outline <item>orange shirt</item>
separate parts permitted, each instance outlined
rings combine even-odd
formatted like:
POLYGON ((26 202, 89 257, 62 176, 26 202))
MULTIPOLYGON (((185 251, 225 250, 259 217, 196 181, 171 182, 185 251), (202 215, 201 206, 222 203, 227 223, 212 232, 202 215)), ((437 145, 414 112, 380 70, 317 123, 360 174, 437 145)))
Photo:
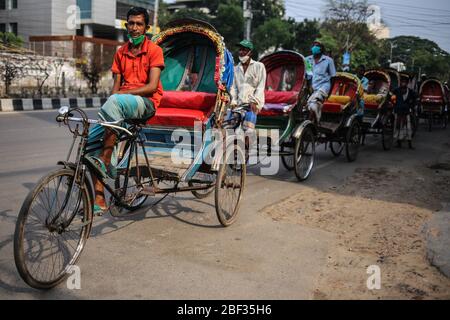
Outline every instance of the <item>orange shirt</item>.
MULTIPOLYGON (((123 79, 119 90, 129 90, 139 88, 145 86, 149 81, 149 73, 151 68, 158 67, 164 70, 164 58, 162 49, 147 38, 145 38, 140 51, 135 57, 130 50, 128 41, 126 44, 119 48, 114 57, 113 65, 111 69, 114 74, 121 74, 123 79)), ((155 109, 159 106, 163 93, 163 89, 161 81, 159 81, 157 91, 152 96, 148 97, 154 104, 155 109)))

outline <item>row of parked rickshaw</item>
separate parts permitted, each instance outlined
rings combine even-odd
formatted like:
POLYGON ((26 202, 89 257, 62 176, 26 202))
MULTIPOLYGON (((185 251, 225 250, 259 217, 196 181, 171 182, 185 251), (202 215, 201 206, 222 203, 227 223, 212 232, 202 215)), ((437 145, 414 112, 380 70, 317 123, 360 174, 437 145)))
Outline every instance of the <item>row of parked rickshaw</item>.
POLYGON ((409 79, 409 89, 418 92, 417 105, 412 106, 411 121, 414 136, 422 119, 426 120, 429 130, 437 123, 446 129, 448 121, 449 88, 436 79, 428 79, 419 85, 415 76, 399 72, 394 69, 375 69, 364 72, 373 89, 369 93, 365 92, 358 77, 349 73, 339 73, 333 78, 330 95, 323 105, 321 121, 318 125, 309 120, 309 113, 306 108, 306 101, 310 91, 306 77, 305 59, 301 54, 291 51, 279 51, 260 59, 267 71, 266 104, 258 116, 257 129, 277 129, 281 132, 280 139, 275 143, 281 146, 281 160, 286 169, 293 170, 300 181, 307 180, 314 165, 315 148, 319 144, 325 144, 325 148, 329 147, 333 155, 339 157, 344 151, 349 163, 356 160, 360 145, 364 143, 367 135, 379 135, 384 150, 390 150, 393 146, 395 121, 393 98, 393 91, 399 87, 402 77, 409 79), (364 102, 364 116, 358 113, 361 98, 364 102), (286 78, 291 82, 286 86, 286 78))

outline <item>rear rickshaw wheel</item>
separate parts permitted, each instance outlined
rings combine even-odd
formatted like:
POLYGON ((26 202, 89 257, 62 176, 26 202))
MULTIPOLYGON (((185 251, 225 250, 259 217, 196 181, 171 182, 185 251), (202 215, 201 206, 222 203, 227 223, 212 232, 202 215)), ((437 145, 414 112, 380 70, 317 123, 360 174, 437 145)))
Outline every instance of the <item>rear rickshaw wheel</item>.
POLYGON ((240 202, 242 198, 246 179, 246 172, 245 151, 238 147, 237 145, 227 147, 218 172, 215 188, 215 204, 217 217, 222 226, 227 227, 231 225, 236 221, 239 210, 240 202))
POLYGON ((346 141, 345 145, 346 155, 348 162, 354 162, 357 158, 357 157, 359 150, 361 139, 361 127, 358 121, 354 120, 348 130, 347 129, 346 141))
POLYGON ((335 157, 339 157, 342 153, 344 149, 345 145, 345 144, 341 142, 331 141, 330 144, 330 148, 332 153, 335 157))
POLYGON ((304 181, 308 179, 312 170, 314 165, 315 155, 315 137, 313 131, 310 127, 306 127, 303 131, 296 143, 294 156, 295 164, 295 173, 299 181, 304 181))
POLYGON ((388 115, 383 126, 381 134, 382 134, 382 145, 384 150, 387 151, 391 150, 394 140, 394 125, 395 119, 393 115, 388 115))

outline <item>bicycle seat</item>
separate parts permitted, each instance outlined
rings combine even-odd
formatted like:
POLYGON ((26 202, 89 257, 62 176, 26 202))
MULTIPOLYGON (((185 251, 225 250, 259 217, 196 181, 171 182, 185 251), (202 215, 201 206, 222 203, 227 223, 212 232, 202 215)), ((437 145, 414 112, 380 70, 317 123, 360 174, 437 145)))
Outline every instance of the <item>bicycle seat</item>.
POLYGON ((144 126, 146 123, 148 119, 128 119, 124 120, 124 122, 130 125, 139 126, 144 126))

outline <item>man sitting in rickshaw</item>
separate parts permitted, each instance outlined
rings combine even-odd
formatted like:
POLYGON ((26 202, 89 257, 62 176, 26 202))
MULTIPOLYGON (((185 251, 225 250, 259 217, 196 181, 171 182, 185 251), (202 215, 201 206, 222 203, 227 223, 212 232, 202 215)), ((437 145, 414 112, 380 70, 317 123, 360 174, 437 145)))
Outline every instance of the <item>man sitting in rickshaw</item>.
MULTIPOLYGON (((114 76, 114 83, 111 96, 101 108, 98 114, 101 120, 111 122, 122 121, 133 119, 144 121, 154 116, 162 98, 163 88, 160 79, 161 72, 164 68, 164 59, 162 49, 147 38, 145 34, 149 27, 150 18, 146 9, 139 7, 133 7, 128 11, 126 27, 129 41, 118 49, 114 57, 112 69, 114 76)), ((104 177, 115 178, 115 169, 111 162, 114 154, 118 133, 110 129, 106 129, 102 126, 95 126, 89 134, 89 143, 103 143, 102 149, 98 152, 87 157, 90 162, 98 168, 104 177)), ((104 194, 104 186, 94 177, 95 198, 94 213, 100 215, 107 209, 104 194)))
POLYGON ((325 49, 321 41, 315 40, 311 49, 312 55, 306 58, 308 70, 307 72, 308 80, 312 81, 312 88, 313 92, 307 103, 313 121, 317 124, 320 122, 323 104, 327 98, 331 89, 331 78, 336 75, 336 71, 334 62, 332 58, 325 55, 325 49))
POLYGON ((413 90, 408 89, 409 79, 403 76, 401 79, 400 87, 394 90, 393 94, 394 96, 394 108, 395 122, 394 137, 397 141, 397 147, 401 149, 402 142, 406 139, 408 143, 410 149, 414 149, 412 145, 412 134, 411 117, 411 113, 414 107, 417 97, 413 90))

